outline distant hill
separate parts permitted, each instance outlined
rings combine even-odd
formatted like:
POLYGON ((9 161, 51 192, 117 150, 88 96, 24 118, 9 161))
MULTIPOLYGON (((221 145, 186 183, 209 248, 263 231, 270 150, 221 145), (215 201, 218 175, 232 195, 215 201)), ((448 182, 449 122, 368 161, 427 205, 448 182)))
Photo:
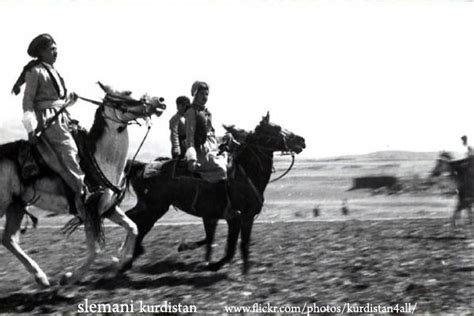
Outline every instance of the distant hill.
POLYGON ((439 156, 439 152, 423 152, 401 151, 376 151, 378 152, 368 153, 359 157, 371 160, 435 160, 439 156))
POLYGON ((332 157, 317 159, 311 159, 318 161, 427 161, 425 160, 431 161, 436 160, 440 152, 423 152, 401 151, 378 151, 374 152, 360 155, 347 155, 332 157))

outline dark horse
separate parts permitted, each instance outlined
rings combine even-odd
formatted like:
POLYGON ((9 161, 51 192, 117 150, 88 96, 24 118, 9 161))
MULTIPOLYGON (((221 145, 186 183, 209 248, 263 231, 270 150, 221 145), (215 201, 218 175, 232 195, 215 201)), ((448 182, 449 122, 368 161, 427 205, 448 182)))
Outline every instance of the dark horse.
POLYGON ((436 177, 446 172, 449 173, 455 182, 456 186, 458 201, 452 217, 452 227, 456 226, 456 222, 462 210, 467 209, 471 226, 473 222, 472 205, 474 201, 474 157, 471 156, 460 160, 453 160, 452 155, 447 152, 442 152, 437 160, 436 166, 432 171, 431 176, 436 177))
MULTIPOLYGON (((233 161, 227 182, 227 191, 233 209, 240 211, 239 215, 227 221, 228 225, 228 232, 226 254, 221 260, 209 264, 208 268, 213 271, 217 271, 225 264, 231 261, 235 254, 239 233, 241 233, 241 250, 243 261, 243 272, 247 274, 249 267, 249 248, 251 232, 254 219, 261 211, 264 201, 263 195, 266 187, 269 182, 273 166, 273 153, 277 151, 300 153, 305 147, 305 139, 269 122, 268 113, 252 133, 230 127, 225 127, 234 138, 241 141, 237 149, 231 155, 233 161)), ((223 211, 227 204, 227 200, 218 184, 209 183, 199 179, 187 176, 176 176, 166 170, 172 169, 173 161, 163 164, 162 172, 149 178, 143 178, 144 163, 135 162, 129 174, 131 182, 137 196, 137 205, 125 213, 137 224, 139 232, 136 242, 135 258, 143 253, 142 240, 151 229, 156 221, 164 215, 172 205, 194 216, 202 217, 206 233, 206 239, 200 243, 207 245, 206 260, 210 260, 213 241, 218 219, 222 217, 223 211)))

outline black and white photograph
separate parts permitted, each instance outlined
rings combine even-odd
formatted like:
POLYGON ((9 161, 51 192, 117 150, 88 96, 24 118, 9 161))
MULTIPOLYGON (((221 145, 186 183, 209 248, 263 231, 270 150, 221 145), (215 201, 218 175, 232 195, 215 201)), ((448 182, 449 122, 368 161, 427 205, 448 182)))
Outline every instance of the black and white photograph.
POLYGON ((474 310, 474 229, 472 205, 474 201, 474 5, 472 1, 212 0, 0 0, 0 33, 3 42, 0 57, 0 314, 187 314, 298 315, 399 314, 468 315, 474 310))

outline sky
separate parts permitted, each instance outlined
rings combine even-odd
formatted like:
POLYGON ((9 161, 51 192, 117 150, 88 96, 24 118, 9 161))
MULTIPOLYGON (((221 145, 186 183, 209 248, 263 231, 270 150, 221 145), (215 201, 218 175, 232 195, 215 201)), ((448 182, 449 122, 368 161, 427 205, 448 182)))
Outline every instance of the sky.
MULTIPOLYGON (((0 5, 0 33, 3 42, 0 57, 0 128, 18 131, 21 136, 22 97, 10 95, 11 88, 22 68, 30 59, 26 52, 29 42, 39 33, 50 33, 57 42, 59 55, 55 66, 64 78, 69 89, 85 97, 99 99, 104 95, 94 82, 101 81, 118 89, 131 90, 138 97, 145 93, 165 98, 168 108, 161 117, 153 119, 153 126, 144 150, 156 152, 156 156, 170 155, 168 121, 175 111, 175 99, 180 95, 190 96, 191 85, 196 80, 206 81, 211 86, 208 105, 219 133, 224 133, 220 124, 232 124, 245 129, 253 129, 268 110, 272 121, 306 138, 307 147, 303 157, 324 157, 387 150, 433 151, 456 150, 461 147, 460 136, 465 134, 474 138, 473 123, 474 119, 474 3, 458 1, 302 1, 264 0, 246 1, 19 1, 1 0, 0 5)), ((87 128, 91 124, 95 107, 87 102, 78 102, 70 111, 87 128)), ((145 127, 131 127, 130 136, 136 142, 140 142, 146 131, 145 127)))

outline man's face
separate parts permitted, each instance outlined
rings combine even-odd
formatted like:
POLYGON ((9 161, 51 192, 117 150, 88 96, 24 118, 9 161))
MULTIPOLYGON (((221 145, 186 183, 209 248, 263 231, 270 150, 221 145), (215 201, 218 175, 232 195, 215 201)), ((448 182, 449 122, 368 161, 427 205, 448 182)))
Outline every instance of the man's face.
POLYGON ((194 102, 201 105, 205 105, 206 104, 208 99, 209 91, 208 89, 199 89, 199 90, 195 96, 194 98, 194 102))
POLYGON ((51 65, 53 65, 55 62, 57 58, 57 48, 56 44, 52 43, 52 44, 42 50, 41 49, 40 56, 41 61, 43 61, 51 65))
POLYGON ((184 114, 187 106, 185 103, 179 103, 181 104, 177 104, 177 108, 178 114, 179 112, 182 116, 184 114))

